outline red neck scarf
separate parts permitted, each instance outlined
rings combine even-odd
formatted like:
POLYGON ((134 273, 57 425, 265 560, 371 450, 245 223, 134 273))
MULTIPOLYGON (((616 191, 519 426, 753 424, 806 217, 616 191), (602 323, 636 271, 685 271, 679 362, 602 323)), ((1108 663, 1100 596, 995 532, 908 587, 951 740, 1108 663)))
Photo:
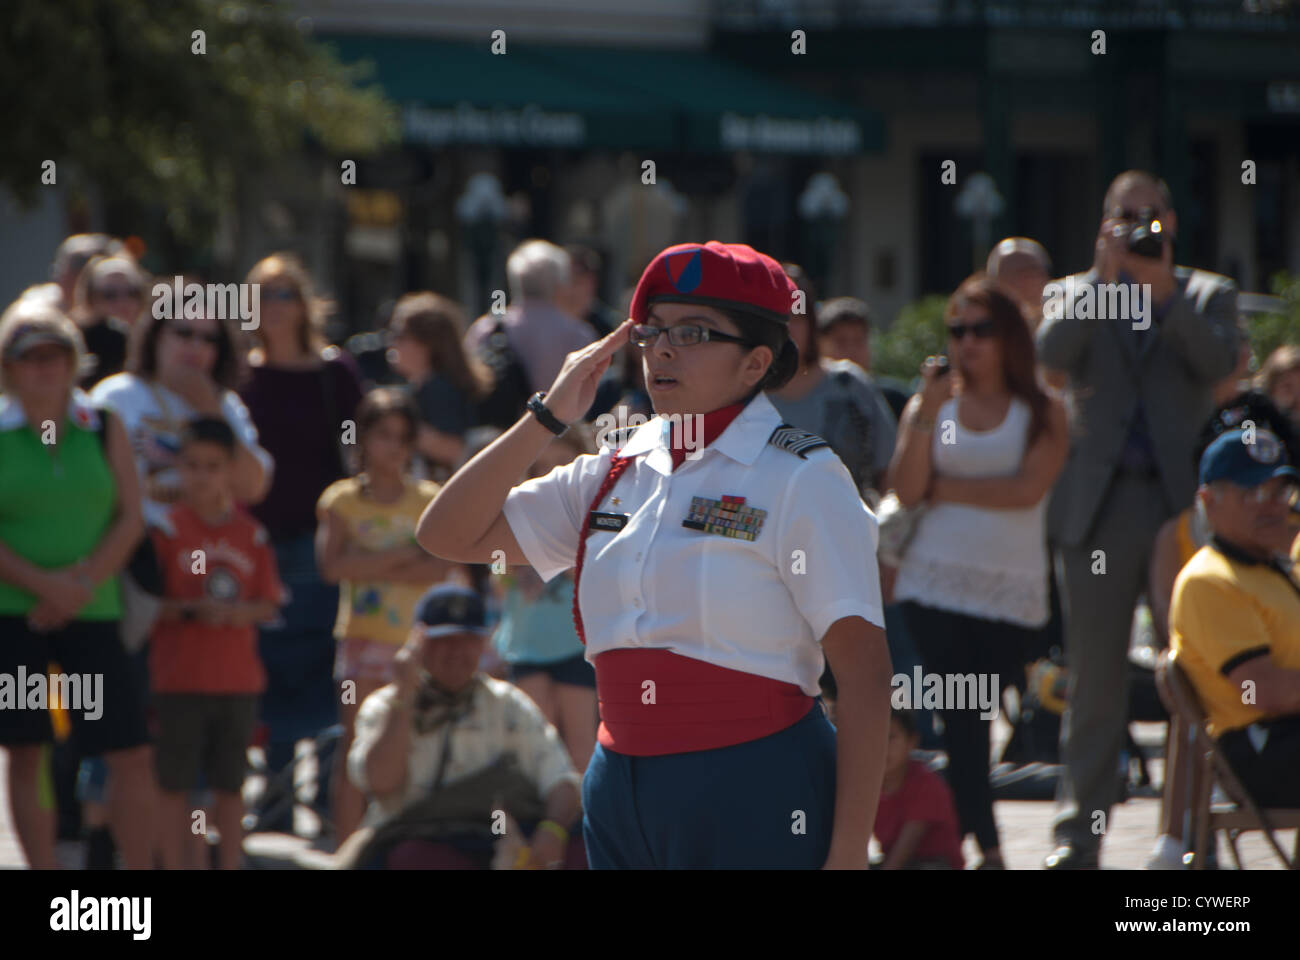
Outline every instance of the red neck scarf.
POLYGON ((740 402, 713 411, 703 415, 702 437, 696 436, 691 437, 691 448, 687 449, 682 429, 684 418, 673 422, 670 449, 674 470, 681 466, 689 453, 712 444, 745 407, 746 403, 740 402))

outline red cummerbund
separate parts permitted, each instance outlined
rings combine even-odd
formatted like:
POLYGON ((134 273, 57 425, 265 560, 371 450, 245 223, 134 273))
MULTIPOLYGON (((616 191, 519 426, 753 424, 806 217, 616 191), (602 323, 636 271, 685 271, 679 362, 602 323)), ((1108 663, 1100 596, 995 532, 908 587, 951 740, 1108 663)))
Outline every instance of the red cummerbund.
POLYGON ((653 756, 707 750, 751 741, 784 730, 805 717, 815 702, 796 685, 703 662, 662 649, 621 649, 602 652, 594 659, 600 715, 598 742, 607 749, 631 756, 653 756))

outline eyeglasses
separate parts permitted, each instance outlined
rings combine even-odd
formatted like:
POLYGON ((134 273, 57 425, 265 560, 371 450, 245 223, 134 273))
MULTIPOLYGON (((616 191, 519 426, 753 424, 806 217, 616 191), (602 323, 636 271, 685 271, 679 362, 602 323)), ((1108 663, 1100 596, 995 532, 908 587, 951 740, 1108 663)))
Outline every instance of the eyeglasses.
POLYGON ((955 324, 946 326, 948 334, 952 339, 960 341, 969 333, 980 339, 992 336, 995 330, 995 323, 990 319, 971 324, 955 324))
POLYGON ((223 337, 219 333, 205 334, 191 327, 177 324, 172 324, 167 327, 174 335, 183 340, 188 341, 198 340, 212 346, 220 346, 223 341, 223 337))
POLYGON ((290 288, 266 288, 260 291, 260 299, 275 302, 291 302, 299 299, 297 291, 290 288))
POLYGON ((630 341, 643 348, 652 347, 658 340, 660 335, 666 333, 672 346, 689 346, 711 341, 736 343, 750 346, 750 341, 702 326, 694 325, 682 325, 664 328, 646 324, 635 324, 629 333, 630 341))
POLYGON ((95 294, 98 299, 110 301, 120 300, 135 299, 139 298, 142 294, 138 288, 116 287, 114 288, 105 288, 100 290, 95 294))

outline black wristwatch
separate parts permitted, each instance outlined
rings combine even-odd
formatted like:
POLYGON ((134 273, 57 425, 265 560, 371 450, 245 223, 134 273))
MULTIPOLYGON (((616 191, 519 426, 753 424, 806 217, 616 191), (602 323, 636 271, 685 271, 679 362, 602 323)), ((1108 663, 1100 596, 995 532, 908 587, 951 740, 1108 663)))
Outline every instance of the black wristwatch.
POLYGON ((527 402, 526 407, 535 417, 538 421, 557 437, 567 432, 568 426, 556 418, 552 412, 544 404, 545 392, 536 392, 527 402))

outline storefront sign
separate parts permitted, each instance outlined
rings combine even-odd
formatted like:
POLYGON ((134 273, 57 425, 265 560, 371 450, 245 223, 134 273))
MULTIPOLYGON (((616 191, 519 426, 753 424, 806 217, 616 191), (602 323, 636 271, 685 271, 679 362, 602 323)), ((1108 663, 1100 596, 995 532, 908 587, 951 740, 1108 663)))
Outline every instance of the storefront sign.
POLYGON ((719 132, 721 146, 728 150, 747 150, 792 153, 827 154, 847 154, 856 152, 860 149, 862 137, 858 123, 851 120, 839 120, 826 117, 803 119, 774 118, 763 115, 747 117, 725 112, 720 119, 719 132))
POLYGON ((586 125, 583 116, 577 113, 547 111, 532 105, 517 109, 491 108, 482 110, 466 102, 449 109, 410 104, 405 107, 403 118, 404 139, 408 142, 435 146, 470 143, 500 145, 571 147, 584 145, 586 141, 586 125))

